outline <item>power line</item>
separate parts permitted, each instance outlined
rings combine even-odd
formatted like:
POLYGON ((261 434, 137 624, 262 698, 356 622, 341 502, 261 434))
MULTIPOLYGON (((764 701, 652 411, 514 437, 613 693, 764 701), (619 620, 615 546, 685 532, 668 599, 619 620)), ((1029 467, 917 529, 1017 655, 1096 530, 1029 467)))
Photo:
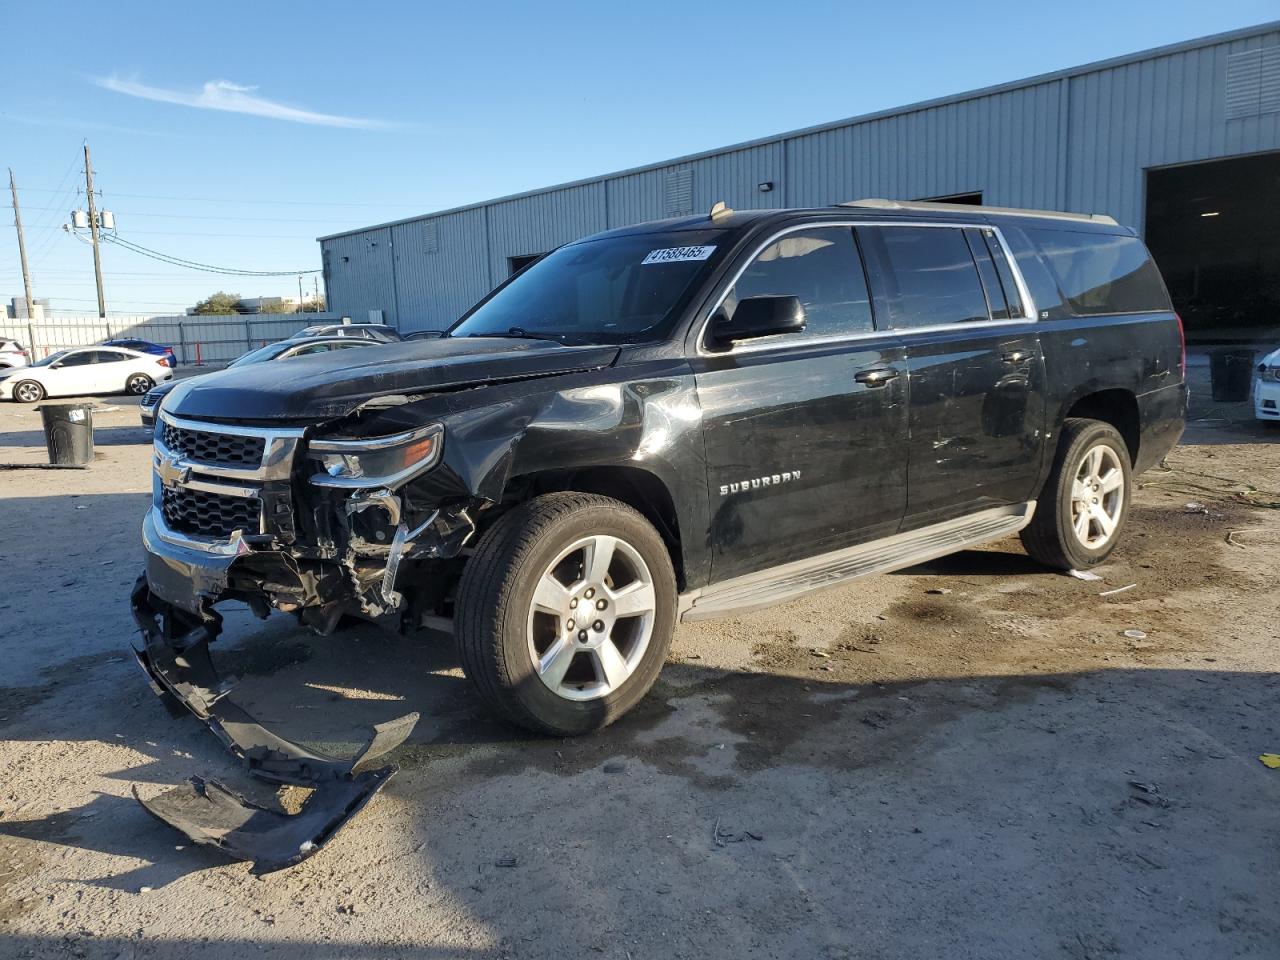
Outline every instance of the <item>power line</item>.
POLYGON ((216 266, 189 260, 160 252, 134 243, 119 236, 109 234, 104 237, 107 241, 144 256, 172 265, 198 271, 228 275, 252 277, 275 277, 319 273, 320 269, 274 271, 262 271, 216 266))

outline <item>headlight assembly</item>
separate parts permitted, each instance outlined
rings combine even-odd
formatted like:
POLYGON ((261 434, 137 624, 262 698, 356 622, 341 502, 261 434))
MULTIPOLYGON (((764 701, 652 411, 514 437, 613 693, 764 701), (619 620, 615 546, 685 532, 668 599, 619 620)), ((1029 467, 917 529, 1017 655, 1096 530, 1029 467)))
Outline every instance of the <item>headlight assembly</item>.
POLYGON ((1259 380, 1269 382, 1280 382, 1280 363, 1269 365, 1263 364, 1258 367, 1259 380))
POLYGON ((444 437, 443 425, 433 424, 428 426, 392 435, 362 439, 312 440, 309 444, 309 458, 321 469, 311 477, 311 483, 318 486, 352 489, 379 487, 395 487, 434 466, 440 458, 444 437))

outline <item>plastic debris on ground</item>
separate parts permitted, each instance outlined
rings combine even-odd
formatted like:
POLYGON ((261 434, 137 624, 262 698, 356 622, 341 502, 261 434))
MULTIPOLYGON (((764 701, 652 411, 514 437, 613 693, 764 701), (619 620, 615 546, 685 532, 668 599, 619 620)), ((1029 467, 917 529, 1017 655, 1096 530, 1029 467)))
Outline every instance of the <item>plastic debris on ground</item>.
POLYGON ((1085 571, 1072 569, 1068 571, 1071 577, 1084 581, 1098 581, 1103 580, 1101 576, 1090 571, 1085 571))
POLYGON ((1280 769, 1280 754, 1272 753, 1264 753, 1259 756, 1259 760, 1266 766, 1271 769, 1280 769))

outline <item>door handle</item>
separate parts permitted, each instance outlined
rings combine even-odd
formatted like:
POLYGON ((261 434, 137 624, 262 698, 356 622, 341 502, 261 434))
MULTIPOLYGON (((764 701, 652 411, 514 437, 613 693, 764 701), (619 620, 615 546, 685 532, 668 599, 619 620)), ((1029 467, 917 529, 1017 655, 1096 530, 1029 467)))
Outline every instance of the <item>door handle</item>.
POLYGON ((1030 351, 1018 350, 1012 350, 1001 355, 1002 362, 1010 364, 1018 364, 1030 359, 1032 355, 1030 351))
POLYGON ((876 368, 858 371, 854 377, 856 381, 872 388, 881 387, 900 376, 898 369, 890 367, 884 368, 876 368))

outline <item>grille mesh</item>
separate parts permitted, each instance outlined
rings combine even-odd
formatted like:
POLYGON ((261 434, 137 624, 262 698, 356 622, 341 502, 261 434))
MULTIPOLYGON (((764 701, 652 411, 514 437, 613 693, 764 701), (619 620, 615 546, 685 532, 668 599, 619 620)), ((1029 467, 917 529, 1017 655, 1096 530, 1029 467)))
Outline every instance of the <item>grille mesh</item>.
POLYGON ((162 492, 162 508, 168 526, 176 531, 228 540, 234 531, 241 530, 248 534, 258 533, 260 524, 260 509, 258 501, 186 488, 164 488, 162 492))
POLYGON ((265 447, 265 438, 259 437, 241 436, 183 429, 165 422, 162 434, 164 445, 169 449, 189 459, 207 463, 227 465, 237 467, 257 467, 261 465, 265 447))
POLYGON ((155 390, 151 390, 144 395, 141 401, 141 406, 153 407, 164 394, 167 391, 155 390))

